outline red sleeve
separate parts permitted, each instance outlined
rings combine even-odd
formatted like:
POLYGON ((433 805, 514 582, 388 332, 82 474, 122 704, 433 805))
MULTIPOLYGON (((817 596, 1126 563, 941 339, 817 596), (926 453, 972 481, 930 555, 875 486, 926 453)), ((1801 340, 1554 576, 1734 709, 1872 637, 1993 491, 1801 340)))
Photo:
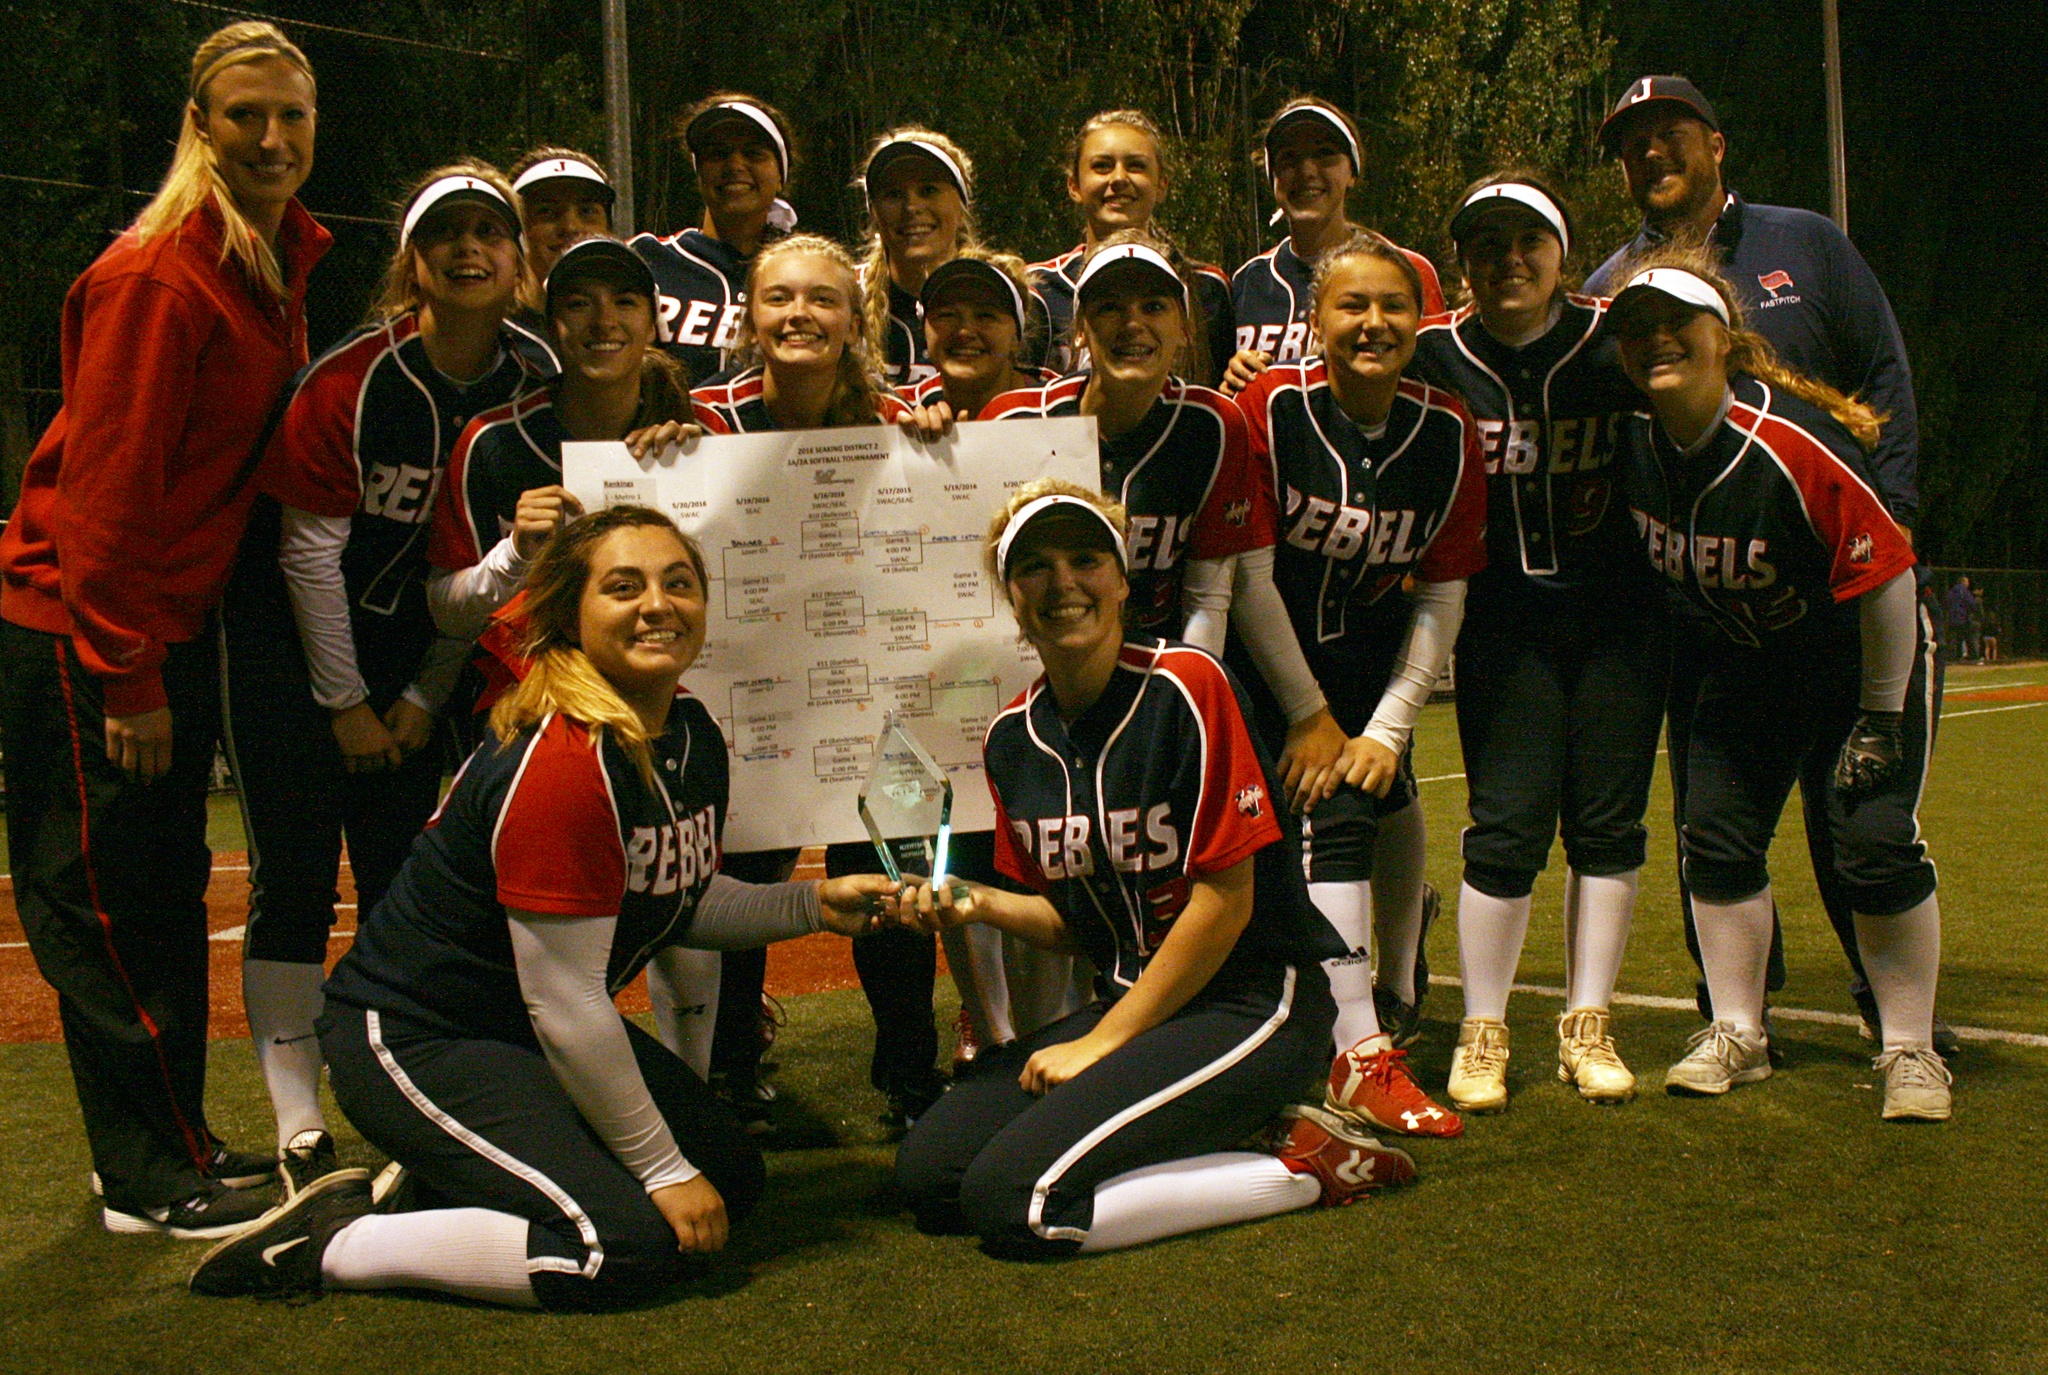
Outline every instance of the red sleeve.
POLYGON ((901 397, 892 391, 884 390, 876 393, 875 406, 878 421, 885 424, 896 424, 909 413, 909 408, 901 397))
POLYGON ((1171 670, 1188 695, 1189 706, 1199 720, 1203 752, 1200 803, 1190 830, 1184 872, 1190 880, 1227 870, 1282 837, 1264 775, 1234 693, 1220 666, 1198 651, 1172 653, 1171 670))
POLYGON ((1876 494, 1853 469, 1824 444, 1793 423, 1772 416, 1759 430, 1780 467, 1796 486, 1810 527, 1830 556, 1829 584, 1836 602, 1847 602, 1879 587, 1914 566, 1916 557, 1909 542, 1876 494))
POLYGON ((184 432, 205 331, 183 294, 145 275, 120 274, 83 292, 75 329, 76 351, 65 396, 65 460, 58 465, 52 525, 60 561, 61 595, 74 627, 74 642, 88 670, 103 682, 108 712, 123 717, 166 705, 160 672, 167 650, 154 631, 159 619, 156 594, 164 575, 163 515, 168 488, 167 467, 184 432))
POLYGON ((1487 481, 1483 449, 1476 424, 1461 402, 1438 390, 1430 398, 1433 403, 1446 403, 1459 422, 1462 454, 1457 487, 1447 516, 1419 562, 1417 576, 1425 582, 1446 582, 1469 578, 1487 565, 1485 537, 1488 511, 1487 481))
POLYGON ((502 806, 491 843, 498 901, 506 907, 552 915, 593 917, 618 915, 625 890, 625 859, 619 819, 605 776, 603 762, 590 734, 580 725, 557 716, 532 740, 502 806))
POLYGON ((1020 848, 1000 793, 991 778, 989 786, 995 809, 994 863, 998 872, 1041 893, 1047 891, 1050 885, 1036 863, 1024 849, 1020 848))
POLYGON ((428 560, 436 568, 457 572, 482 561, 481 537, 471 521, 466 487, 473 443, 483 428, 480 417, 468 423, 454 447, 444 479, 436 495, 432 515, 427 553, 428 560))
POLYGON ((291 397, 261 461, 255 481, 258 489, 285 504, 322 516, 343 517, 355 514, 361 498, 361 477, 353 450, 355 414, 364 378, 356 366, 357 350, 351 349, 326 358, 304 377, 291 397))
POLYGON ((1402 252, 1415 267, 1421 280, 1423 291, 1422 313, 1425 317, 1443 314, 1447 307, 1437 270, 1431 260, 1419 253, 1403 248, 1402 252))
POLYGON ((1253 458, 1246 415, 1233 401, 1210 391, 1200 398, 1221 420, 1222 448, 1214 478, 1201 508, 1195 515, 1189 541, 1189 557, 1197 559, 1220 558, 1275 544, 1276 513, 1270 487, 1253 458))

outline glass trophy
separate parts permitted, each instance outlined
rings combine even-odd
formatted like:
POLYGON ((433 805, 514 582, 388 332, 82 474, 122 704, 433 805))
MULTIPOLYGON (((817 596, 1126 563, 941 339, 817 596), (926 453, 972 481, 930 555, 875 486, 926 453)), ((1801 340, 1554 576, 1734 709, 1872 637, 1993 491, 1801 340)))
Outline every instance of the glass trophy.
MULTIPOLYGON (((858 796, 857 810, 889 878, 901 881, 905 865, 933 876, 946 873, 950 837, 953 787, 947 774, 893 710, 885 715, 875 743, 873 761, 858 796)), ((964 890, 954 886, 955 896, 964 896, 964 890)))

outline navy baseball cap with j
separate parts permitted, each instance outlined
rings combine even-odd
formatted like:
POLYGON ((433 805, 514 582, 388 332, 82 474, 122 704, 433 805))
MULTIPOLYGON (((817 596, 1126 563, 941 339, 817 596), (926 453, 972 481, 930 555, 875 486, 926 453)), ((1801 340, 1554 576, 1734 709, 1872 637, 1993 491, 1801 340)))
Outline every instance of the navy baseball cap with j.
POLYGON ((1621 136, 1633 122, 1637 111, 1678 106, 1717 132, 1720 128, 1716 114, 1711 104, 1692 82, 1680 75, 1653 75, 1639 78, 1627 88, 1599 129, 1598 139, 1603 152, 1609 157, 1618 156, 1621 136))

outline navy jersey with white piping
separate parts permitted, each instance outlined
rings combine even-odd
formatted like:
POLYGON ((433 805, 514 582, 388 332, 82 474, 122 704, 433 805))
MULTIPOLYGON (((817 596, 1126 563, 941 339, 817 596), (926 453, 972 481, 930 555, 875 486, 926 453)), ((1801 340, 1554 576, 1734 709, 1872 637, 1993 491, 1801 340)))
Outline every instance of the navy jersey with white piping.
POLYGON ((436 569, 459 570, 473 566, 514 529, 519 496, 526 491, 561 483, 561 446, 568 437, 554 410, 554 388, 546 385, 471 420, 456 445, 433 513, 427 559, 436 569))
MULTIPOLYGON (((1244 263, 1231 277, 1231 292, 1236 350, 1254 350, 1268 354, 1273 361, 1299 360, 1310 352, 1309 323, 1313 308, 1313 265, 1296 255, 1290 238, 1244 263)), ((1417 306, 1424 316, 1443 314, 1446 305, 1435 266, 1422 254, 1399 248, 1421 278, 1424 299, 1417 306)))
POLYGON ((1752 376, 1731 376, 1732 403, 1701 451, 1681 453, 1652 415, 1634 414, 1625 426, 1623 447, 1628 497, 1641 548, 1675 593, 1703 614, 1729 642, 1748 648, 1803 642, 1854 618, 1847 604, 1915 565, 1912 548, 1876 493, 1855 440, 1827 413, 1752 376))
POLYGON ((1473 579, 1471 596, 1475 602, 1612 595, 1620 584, 1646 585, 1631 539, 1614 451, 1619 424, 1641 406, 1641 396, 1622 373, 1615 343, 1604 327, 1607 300, 1575 295, 1565 298, 1556 324, 1540 338, 1519 349, 1499 342, 1471 307, 1427 321, 1418 333, 1412 373, 1460 397, 1474 418, 1484 451, 1489 492, 1487 568, 1473 579))
MULTIPOLYGON (((1130 620, 1135 631, 1172 638, 1185 625, 1181 594, 1186 560, 1222 558, 1275 542, 1269 489, 1251 458, 1243 417, 1233 402, 1216 392, 1169 377, 1151 410, 1135 428, 1100 443, 1100 490, 1125 505, 1129 516, 1130 620)), ((1037 388, 1009 392, 995 398, 982 414, 984 420, 1077 416, 1090 375, 1082 372, 1037 388)))
POLYGON ((513 348, 523 359, 536 377, 549 378, 561 373, 561 363, 552 325, 542 312, 531 307, 521 306, 506 316, 505 328, 513 348))
POLYGON ((662 948, 685 937, 701 894, 718 868, 729 781, 725 741, 702 702, 679 689, 664 732, 651 742, 656 784, 650 788, 629 756, 606 733, 552 714, 504 744, 491 737, 469 758, 381 904, 362 921, 353 945, 326 985, 327 998, 456 1034, 532 1044, 535 1038, 513 958, 507 909, 565 917, 617 916, 606 986, 615 994, 662 948))
POLYGON ((693 386, 722 371, 745 314, 745 283, 752 261, 724 242, 693 228, 665 237, 646 232, 635 236, 629 246, 647 263, 657 286, 657 342, 683 365, 693 386))
POLYGON ((1349 735, 1359 734, 1377 706, 1410 615, 1405 599, 1395 594, 1409 574, 1433 583, 1469 578, 1485 566, 1486 483, 1478 429, 1458 398, 1412 377, 1402 377, 1387 420, 1377 437, 1368 435, 1341 409, 1320 356, 1301 363, 1275 365, 1237 398, 1249 431, 1254 459, 1262 465, 1279 518, 1274 578, 1305 654, 1336 719, 1349 735))
MULTIPOLYGON (((769 413, 764 397, 764 370, 758 365, 740 372, 723 382, 694 388, 690 393, 694 420, 712 434, 736 434, 772 431, 778 428, 769 413)), ((894 392, 877 392, 876 397, 877 423, 896 423, 909 409, 894 392)))
MULTIPOLYGON (((1894 519, 1909 527, 1917 521, 1917 410, 1909 359, 1893 312, 1876 276, 1845 233, 1828 218, 1802 209, 1749 203, 1730 192, 1709 239, 1722 256, 1722 269, 1744 304, 1748 325, 1766 338, 1784 363, 1863 401, 1888 418, 1865 464, 1894 519)), ((1584 290, 1609 295, 1623 285, 1613 279, 1624 259, 1664 241, 1647 226, 1589 276, 1584 290)))
MULTIPOLYGON (((897 396, 909 406, 927 406, 944 399, 944 377, 935 371, 932 375, 915 384, 903 386, 896 389, 897 396)), ((1018 369, 1041 385, 1057 380, 1057 374, 1048 369, 1027 367, 1018 369)), ((962 416, 957 419, 975 419, 971 416, 962 416)))
MULTIPOLYGON (((1075 341, 1075 289, 1085 263, 1087 245, 1083 244, 1028 268, 1029 281, 1046 308, 1048 324, 1047 363, 1065 371, 1079 371, 1086 353, 1075 341)), ((1201 314, 1203 334, 1208 352, 1208 384, 1215 384, 1236 349, 1230 278, 1219 268, 1208 264, 1193 264, 1190 284, 1201 314)))
POLYGON ((996 865, 1001 872, 1049 898, 1113 995, 1134 984, 1187 904, 1193 883, 1251 858, 1254 864, 1253 912, 1224 969, 1249 961, 1306 962, 1342 954, 1341 943, 1310 903, 1300 865, 1298 838, 1277 777, 1246 728, 1243 693, 1221 665, 1199 649, 1160 641, 1130 641, 1101 697, 1074 721, 1064 723, 1043 677, 991 722, 984 744, 986 772, 996 808, 996 865))
POLYGON ((356 645, 366 679, 412 672, 436 634, 425 598, 428 532, 449 455, 472 417, 506 404, 532 383, 533 376, 508 339, 492 369, 476 381, 460 385, 439 372, 428 356, 414 313, 357 330, 300 374, 273 433, 257 480, 268 496, 316 515, 350 518, 350 534, 341 559, 356 645))

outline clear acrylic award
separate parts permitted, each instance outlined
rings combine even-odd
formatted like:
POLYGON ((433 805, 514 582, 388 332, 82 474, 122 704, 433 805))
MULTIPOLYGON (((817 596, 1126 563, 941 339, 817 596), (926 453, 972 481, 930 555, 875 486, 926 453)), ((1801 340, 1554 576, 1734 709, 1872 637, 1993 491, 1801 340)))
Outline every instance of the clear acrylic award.
POLYGON ((873 761, 858 796, 857 809, 888 877, 901 881, 906 863, 914 874, 920 866, 931 877, 946 873, 951 827, 953 788, 948 775, 893 710, 885 716, 875 742, 873 761))

